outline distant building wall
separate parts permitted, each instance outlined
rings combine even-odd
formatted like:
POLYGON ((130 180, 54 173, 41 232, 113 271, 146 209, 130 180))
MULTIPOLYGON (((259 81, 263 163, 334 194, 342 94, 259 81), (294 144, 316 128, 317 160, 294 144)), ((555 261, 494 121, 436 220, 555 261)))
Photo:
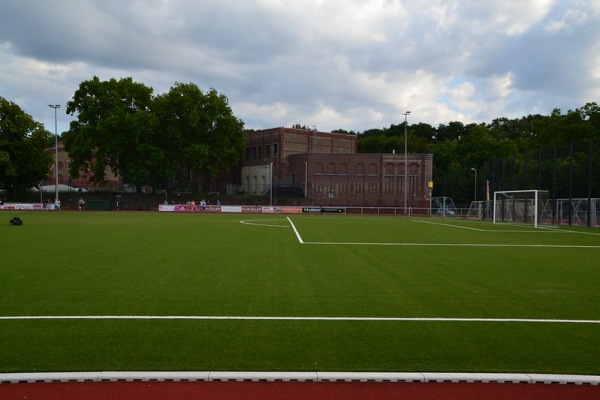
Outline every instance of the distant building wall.
POLYGON ((247 133, 245 157, 241 175, 241 186, 244 193, 256 195, 267 195, 271 190, 278 195, 282 193, 302 197, 301 203, 309 205, 366 206, 428 208, 431 195, 431 189, 428 184, 432 179, 432 166, 433 158, 431 154, 409 154, 406 160, 403 154, 377 154, 357 153, 357 137, 353 135, 322 132, 288 128, 276 128, 247 133), (405 165, 408 169, 405 175, 405 165))
POLYGON ((79 178, 70 178, 69 174, 70 160, 64 148, 64 144, 59 141, 57 153, 55 145, 45 150, 52 157, 53 161, 51 168, 48 173, 47 185, 54 185, 56 181, 56 174, 54 170, 56 162, 54 161, 57 154, 58 166, 58 184, 62 184, 78 188, 82 188, 88 190, 101 190, 118 191, 122 190, 122 185, 120 179, 114 175, 112 171, 108 168, 105 172, 105 184, 101 185, 89 183, 89 179, 91 175, 88 171, 80 171, 79 178))
POLYGON ((433 158, 431 154, 409 154, 405 163, 404 155, 359 153, 350 155, 328 154, 308 154, 289 156, 290 173, 295 176, 297 185, 302 188, 308 205, 364 206, 395 207, 428 208, 431 195, 431 190, 428 184, 432 179, 432 164, 433 158), (405 192, 405 178, 406 180, 406 205, 404 204, 405 192), (408 172, 405 176, 405 165, 408 165, 408 172))
POLYGON ((297 172, 292 173, 289 166, 289 157, 298 154, 355 154, 357 147, 357 137, 353 135, 330 133, 308 130, 281 127, 251 132, 246 133, 246 147, 240 182, 243 192, 247 194, 262 194, 269 190, 272 185, 277 188, 296 186, 297 172))

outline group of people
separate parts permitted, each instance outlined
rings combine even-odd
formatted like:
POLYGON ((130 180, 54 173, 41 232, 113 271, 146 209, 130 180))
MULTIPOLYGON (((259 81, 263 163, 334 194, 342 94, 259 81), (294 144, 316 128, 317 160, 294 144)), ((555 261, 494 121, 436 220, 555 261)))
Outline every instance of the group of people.
MULTIPOLYGON (((211 202, 204 200, 206 199, 202 199, 198 204, 195 200, 188 201, 184 204, 187 206, 196 207, 194 206, 199 205, 202 211, 206 210, 207 206, 209 206, 211 202)), ((215 205, 220 206, 221 204, 220 200, 216 200, 216 201, 215 205)), ((166 202, 165 200, 165 204, 168 204, 167 200, 166 202)), ((171 204, 176 204, 173 202, 171 202, 171 204)))
POLYGON ((59 211, 61 207, 61 202, 58 198, 54 201, 53 201, 50 199, 49 199, 44 202, 42 202, 44 209, 48 210, 53 209, 57 211, 59 211), (55 207, 53 208, 52 209, 52 204, 55 207))
MULTIPOLYGON (((57 198, 56 200, 49 199, 43 202, 42 203, 45 210, 50 210, 52 209, 56 211, 60 211, 62 203, 61 203, 60 199, 57 198)), ((86 203, 84 199, 80 198, 77 203, 78 207, 78 211, 84 211, 86 203)))
POLYGON ((206 209, 208 203, 209 204, 206 200, 202 199, 199 203, 195 203, 197 202, 193 200, 189 202, 186 202, 186 205, 195 206, 198 204, 201 208, 202 212, 203 211, 206 209))

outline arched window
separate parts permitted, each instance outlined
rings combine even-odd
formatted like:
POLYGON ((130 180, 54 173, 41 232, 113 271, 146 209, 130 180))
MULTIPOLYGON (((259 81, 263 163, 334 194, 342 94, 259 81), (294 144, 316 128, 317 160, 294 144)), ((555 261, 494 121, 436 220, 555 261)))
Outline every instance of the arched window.
POLYGON ((369 166, 368 174, 371 175, 377 175, 377 164, 373 163, 370 163, 369 166))
POLYGON ((335 174, 335 163, 328 163, 327 166, 327 174, 335 174))
POLYGON ((318 161, 315 165, 315 174, 320 175, 322 175, 324 172, 324 167, 323 163, 319 162, 318 161))
POLYGON ((385 175, 394 175, 394 164, 390 163, 386 163, 384 168, 385 170, 385 175))
POLYGON ((363 163, 357 163, 355 169, 355 175, 364 175, 365 171, 365 168, 363 163))

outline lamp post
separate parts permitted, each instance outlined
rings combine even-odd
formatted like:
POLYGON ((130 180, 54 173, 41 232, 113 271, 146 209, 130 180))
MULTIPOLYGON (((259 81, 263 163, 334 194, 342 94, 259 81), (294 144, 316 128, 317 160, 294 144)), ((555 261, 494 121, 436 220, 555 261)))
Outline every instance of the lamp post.
POLYGON ((308 163, 309 162, 305 161, 305 190, 304 197, 307 198, 308 196, 308 163))
POLYGON ((472 171, 474 171, 474 200, 476 203, 477 199, 477 169, 475 168, 471 168, 472 171))
POLYGON ((273 164, 271 161, 270 166, 270 207, 274 206, 273 205, 273 164))
POLYGON ((55 208, 58 203, 58 152, 57 119, 57 110, 61 106, 57 104, 58 105, 50 105, 48 106, 54 109, 55 119, 55 208))
POLYGON ((407 195, 408 189, 407 185, 408 181, 408 171, 407 148, 407 116, 411 114, 411 111, 407 111, 403 114, 405 117, 404 142, 404 147, 405 163, 404 167, 405 171, 404 178, 404 204, 405 214, 408 214, 407 201, 407 195))

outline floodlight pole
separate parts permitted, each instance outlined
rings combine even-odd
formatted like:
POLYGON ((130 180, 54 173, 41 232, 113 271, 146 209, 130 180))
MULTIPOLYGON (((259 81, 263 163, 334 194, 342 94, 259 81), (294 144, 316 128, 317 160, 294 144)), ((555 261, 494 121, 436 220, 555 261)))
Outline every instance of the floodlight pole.
POLYGON ((405 171, 404 178, 404 206, 405 214, 408 215, 407 200, 407 195, 408 189, 407 185, 408 179, 408 168, 407 145, 407 116, 411 114, 411 111, 406 111, 403 115, 405 116, 404 143, 404 147, 405 163, 404 167, 405 171))
POLYGON ((305 186, 304 197, 307 198, 308 196, 308 163, 309 162, 305 161, 305 186))
POLYGON ((474 171, 474 200, 476 203, 477 199, 477 169, 475 168, 471 168, 472 171, 474 171))
POLYGON ((270 166, 270 207, 272 207, 273 203, 273 164, 271 161, 270 166))
POLYGON ((50 105, 48 106, 54 109, 55 119, 55 208, 59 198, 58 195, 58 152, 57 119, 57 109, 60 108, 60 105, 50 105))

